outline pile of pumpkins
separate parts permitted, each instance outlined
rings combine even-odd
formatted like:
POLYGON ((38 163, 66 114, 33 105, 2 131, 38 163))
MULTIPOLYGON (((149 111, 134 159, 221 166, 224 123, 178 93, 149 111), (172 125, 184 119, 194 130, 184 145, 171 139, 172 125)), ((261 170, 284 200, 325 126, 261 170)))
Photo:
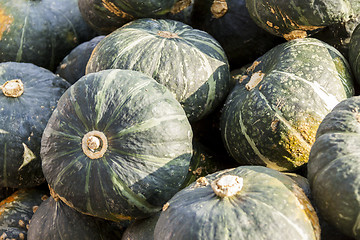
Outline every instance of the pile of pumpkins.
POLYGON ((285 3, 274 0, 160 0, 149 1, 127 0, 0 0, 0 149, 0 239, 63 239, 181 240, 198 239, 214 240, 237 239, 350 240, 360 238, 360 95, 360 2, 356 0, 343 1, 337 0, 292 0, 285 3))

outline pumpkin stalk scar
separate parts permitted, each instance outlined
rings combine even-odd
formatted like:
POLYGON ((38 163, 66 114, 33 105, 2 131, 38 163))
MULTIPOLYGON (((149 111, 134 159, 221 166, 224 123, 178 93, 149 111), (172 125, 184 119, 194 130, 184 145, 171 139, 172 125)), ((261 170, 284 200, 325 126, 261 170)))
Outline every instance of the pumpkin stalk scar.
POLYGON ((211 186, 215 194, 221 198, 234 196, 240 192, 243 186, 243 178, 237 176, 231 175, 224 175, 222 176, 211 183, 211 186))
POLYGON ((1 40, 3 35, 5 31, 9 31, 10 26, 12 23, 14 19, 13 18, 11 15, 5 15, 4 10, 2 9, 0 9, 0 40, 1 40))
POLYGON ((23 158, 23 162, 21 166, 20 166, 18 170, 20 170, 25 166, 31 162, 32 160, 36 159, 36 158, 35 154, 31 151, 25 143, 22 143, 22 144, 24 148, 23 158))
POLYGON ((178 0, 174 5, 170 11, 170 13, 175 14, 176 14, 182 11, 186 8, 191 5, 191 0, 178 0))
POLYGON ((100 158, 104 155, 107 150, 108 146, 108 144, 106 136, 102 132, 94 130, 95 131, 91 131, 84 135, 84 136, 82 140, 82 149, 86 156, 87 156, 91 159, 96 159, 100 158))
POLYGON ((178 34, 167 31, 159 31, 158 30, 157 35, 164 38, 170 38, 168 39, 175 38, 180 38, 178 35, 178 34))
POLYGON ((14 98, 18 97, 22 95, 24 91, 24 86, 21 80, 19 79, 14 79, 6 82, 1 86, 0 87, 0 88, 5 96, 14 98))
POLYGON ((260 70, 259 72, 253 73, 249 81, 245 86, 246 89, 250 91, 250 90, 254 88, 261 82, 265 75, 265 73, 262 73, 260 70))
POLYGON ((214 18, 220 18, 226 14, 228 10, 228 8, 226 0, 214 0, 212 5, 211 7, 211 11, 213 15, 214 18))

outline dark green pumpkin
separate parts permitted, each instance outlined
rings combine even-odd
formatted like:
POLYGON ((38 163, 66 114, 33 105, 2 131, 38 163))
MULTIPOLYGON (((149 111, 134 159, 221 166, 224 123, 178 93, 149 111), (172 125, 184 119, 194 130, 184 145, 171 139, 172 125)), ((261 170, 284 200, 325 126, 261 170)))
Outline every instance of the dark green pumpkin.
POLYGON ((326 221, 331 225, 348 236, 359 239, 360 235, 359 218, 360 204, 359 191, 360 171, 359 166, 360 154, 359 150, 360 146, 360 113, 360 96, 355 96, 339 103, 324 119, 320 125, 316 136, 316 140, 311 150, 308 165, 308 177, 314 200, 319 211, 326 221))
POLYGON ((63 78, 72 84, 85 75, 86 65, 90 57, 92 52, 95 47, 105 36, 101 35, 94 38, 79 45, 72 50, 60 63, 56 70, 56 74, 63 78))
POLYGON ((0 63, 0 84, 3 91, 0 95, 0 187, 20 188, 37 186, 45 181, 41 168, 40 151, 41 137, 45 127, 60 97, 70 85, 69 83, 48 70, 29 63, 5 62, 7 63, 0 63), (6 90, 10 87, 14 88, 12 91, 6 90), (16 92, 17 87, 20 87, 20 92, 16 92), (17 93, 19 95, 11 95, 17 93))
POLYGON ((38 188, 30 188, 28 189, 22 189, 18 190, 4 200, 0 202, 0 239, 13 239, 22 240, 27 239, 27 234, 30 220, 38 208, 48 197, 48 191, 38 188))
POLYGON ((162 17, 171 12, 177 13, 181 11, 192 2, 189 0, 149 0, 145 1, 133 0, 79 0, 79 9, 84 18, 92 28, 101 34, 108 34, 120 27, 126 23, 136 19, 153 17, 154 18, 162 17))
POLYGON ((159 217, 160 216, 160 212, 157 213, 148 218, 136 220, 129 226, 128 226, 123 234, 121 239, 124 240, 154 240, 154 230, 159 217))
POLYGON ((353 33, 350 40, 349 49, 349 62, 353 71, 355 78, 358 84, 360 84, 360 38, 360 25, 359 23, 353 32, 353 33))
POLYGON ((282 1, 280 2, 276 0, 246 0, 246 5, 252 17, 257 24, 271 33, 289 40, 309 36, 321 30, 326 27, 336 23, 349 21, 350 19, 359 15, 360 9, 360 2, 357 0, 342 1, 344 0, 321 0, 317 1, 309 0, 296 0, 282 1))
POLYGON ((0 0, 0 62, 16 61, 17 62, 28 62, 48 69, 52 71, 56 68, 60 61, 75 47, 79 44, 92 38, 95 34, 83 19, 80 13, 77 0, 0 0))
POLYGON ((72 240, 76 239, 89 240, 103 240, 105 239, 120 240, 125 229, 129 223, 124 224, 124 226, 117 222, 110 221, 86 215, 79 212, 68 206, 64 203, 55 195, 55 199, 52 195, 40 205, 32 217, 29 226, 27 237, 28 240, 38 240, 42 239, 55 240, 72 240))
POLYGON ((348 62, 335 48, 319 40, 311 38, 304 38, 290 41, 277 46, 256 60, 239 81, 228 97, 223 110, 220 123, 223 141, 228 151, 235 160, 242 164, 264 165, 282 171, 292 171, 307 163, 310 150, 315 138, 316 131, 320 123, 326 114, 330 112, 335 105, 345 98, 351 97, 354 93, 352 77, 348 62))
POLYGON ((116 221, 146 217, 157 211, 166 201, 178 191, 187 174, 192 154, 192 130, 184 111, 181 106, 167 89, 148 76, 136 71, 113 69, 85 75, 69 88, 60 99, 56 109, 49 120, 43 135, 41 145, 42 166, 46 180, 63 201, 83 213, 116 221))
POLYGON ((87 64, 86 73, 96 72, 101 70, 114 68, 136 70, 144 73, 152 77, 157 81, 165 86, 175 95, 177 100, 181 103, 190 121, 196 121, 202 118, 211 112, 224 100, 230 89, 230 76, 229 67, 225 53, 219 44, 212 36, 205 32, 193 28, 188 25, 177 21, 165 19, 138 19, 122 27, 110 34, 96 46, 87 64))
POLYGON ((278 240, 285 239, 299 240, 314 239, 320 239, 320 230, 317 216, 310 202, 302 190, 292 179, 277 171, 261 166, 242 166, 237 168, 220 171, 202 178, 179 192, 165 205, 155 226, 154 235, 154 240, 168 240, 202 239, 213 240, 234 239, 243 240, 274 239, 278 240))
POLYGON ((216 39, 223 48, 227 56, 232 69, 240 67, 253 61, 265 53, 273 47, 285 41, 284 40, 269 33, 257 25, 250 16, 246 7, 245 0, 202 0, 195 3, 192 17, 194 18, 194 27, 206 31, 216 39))

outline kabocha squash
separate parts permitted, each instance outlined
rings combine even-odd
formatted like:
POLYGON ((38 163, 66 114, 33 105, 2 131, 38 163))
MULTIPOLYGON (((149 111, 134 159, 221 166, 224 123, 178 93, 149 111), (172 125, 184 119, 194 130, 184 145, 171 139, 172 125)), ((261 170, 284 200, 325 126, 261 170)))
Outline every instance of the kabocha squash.
POLYGON ((326 221, 343 233, 356 239, 360 238, 359 218, 360 204, 359 191, 360 171, 359 166, 360 154, 359 150, 360 146, 360 125, 359 120, 360 100, 360 96, 355 96, 339 103, 322 121, 318 129, 315 142, 311 150, 307 167, 308 171, 308 177, 314 200, 319 211, 326 221))
POLYGON ((349 62, 350 64, 356 80, 359 85, 360 83, 360 37, 360 23, 354 30, 350 40, 349 49, 349 62))
POLYGON ((69 88, 62 96, 44 131, 41 144, 42 167, 46 179, 49 184, 65 203, 83 213, 115 221, 146 217, 155 212, 178 191, 187 174, 192 154, 192 129, 183 109, 170 92, 163 86, 151 78, 139 72, 128 70, 113 69, 85 75, 69 88))
POLYGON ((0 202, 0 239, 15 239, 22 240, 27 239, 28 228, 30 220, 38 208, 48 197, 48 191, 38 188, 30 188, 28 189, 21 189, 15 192, 4 200, 0 202))
POLYGON ((81 44, 76 47, 62 60, 57 68, 56 73, 57 74, 72 84, 85 75, 86 65, 90 57, 92 52, 95 47, 105 36, 101 35, 94 38, 81 44))
POLYGON ((0 62, 16 61, 17 62, 28 62, 48 69, 52 71, 56 68, 60 61, 75 47, 80 43, 88 40, 95 36, 94 32, 86 23, 83 19, 80 13, 77 0, 0 0, 0 62))
POLYGON ((292 179, 277 171, 261 166, 242 166, 237 168, 220 171, 200 179, 186 188, 180 191, 165 204, 155 227, 153 239, 158 240, 213 239, 235 239, 242 240, 275 239, 279 240, 286 239, 298 240, 315 239, 320 239, 320 230, 317 216, 310 202, 302 190, 292 179))
POLYGON ((92 28, 101 34, 108 34, 120 27, 126 23, 139 18, 148 18, 152 17, 156 18, 160 17, 164 17, 169 13, 177 13, 181 11, 191 4, 191 0, 153 0, 149 1, 129 0, 79 0, 79 9, 84 18, 92 28))
POLYGON ((315 138, 316 131, 320 123, 327 113, 329 113, 336 104, 354 94, 353 81, 348 62, 335 48, 319 40, 311 38, 304 38, 290 41, 277 46, 256 60, 248 69, 246 73, 229 95, 223 109, 220 125, 223 141, 228 151, 234 159, 243 164, 263 165, 280 171, 292 171, 307 163, 310 150, 315 138))
POLYGON ((206 31, 216 39, 224 49, 230 64, 232 68, 237 68, 249 63, 265 53, 273 47, 285 41, 284 39, 273 35, 258 26, 251 18, 246 7, 245 0, 204 0, 202 1, 196 1, 193 12, 194 23, 194 27, 206 31))
POLYGON ((152 77, 157 81, 165 86, 175 95, 177 100, 181 103, 190 121, 193 122, 202 118, 211 112, 224 100, 230 89, 230 76, 229 67, 226 56, 223 50, 216 40, 207 33, 193 28, 188 25, 177 21, 166 19, 138 19, 122 27, 110 34, 96 46, 90 58, 86 68, 86 73, 96 72, 101 70, 114 68, 136 70, 144 73, 152 77))
POLYGON ((119 239, 120 240, 125 228, 129 223, 124 223, 124 227, 119 223, 85 215, 68 206, 59 199, 53 191, 51 191, 51 196, 40 205, 32 217, 29 226, 27 237, 28 240, 38 240, 42 239, 55 240, 72 240, 76 239, 89 240, 119 239))
POLYGON ((271 33, 283 37, 288 40, 297 38, 301 38, 309 36, 321 30, 326 27, 336 23, 349 21, 350 19, 359 15, 360 9, 360 2, 357 0, 341 1, 343 0, 322 0, 318 1, 308 0, 298 0, 284 1, 280 2, 276 0, 246 0, 246 5, 252 17, 257 24, 271 33))
POLYGON ((154 230, 157 222, 160 215, 160 211, 150 217, 149 218, 136 220, 129 226, 127 227, 122 236, 121 240, 154 240, 154 230))
POLYGON ((41 137, 48 120, 60 97, 70 85, 69 83, 48 70, 29 63, 5 62, 7 63, 0 63, 0 83, 2 92, 0 94, 0 187, 20 188, 37 186, 45 181, 41 166, 40 153, 41 137))

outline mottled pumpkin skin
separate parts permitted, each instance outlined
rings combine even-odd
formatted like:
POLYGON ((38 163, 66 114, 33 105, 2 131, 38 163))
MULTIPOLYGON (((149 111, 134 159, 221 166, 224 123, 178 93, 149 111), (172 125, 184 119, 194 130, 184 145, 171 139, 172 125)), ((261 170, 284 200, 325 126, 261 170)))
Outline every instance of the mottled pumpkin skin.
POLYGON ((302 190, 292 179, 277 171, 261 166, 242 166, 237 168, 220 171, 205 177, 207 181, 197 182, 178 192, 168 203, 161 213, 154 230, 154 240, 168 240, 203 239, 214 240, 237 239, 242 240, 275 239, 279 240, 292 239, 296 240, 319 239, 320 235, 320 230, 317 216, 310 202, 302 190), (216 179, 225 174, 241 177, 243 181, 243 186, 239 193, 233 196, 223 198, 216 195, 210 185, 216 179))
POLYGON ((47 198, 48 191, 39 188, 29 188, 27 189, 21 189, 15 192, 4 200, 0 202, 0 239, 16 239, 20 240, 27 239, 27 234, 30 220, 37 209, 47 198))
POLYGON ((90 57, 92 52, 95 47, 105 36, 101 35, 93 38, 89 41, 82 43, 73 49, 60 63, 56 70, 56 74, 63 78, 72 84, 85 75, 86 65, 90 57))
POLYGON ((352 96, 354 92, 353 81, 349 66, 346 60, 336 49, 325 43, 313 38, 305 38, 287 42, 277 46, 255 61, 248 69, 229 95, 223 109, 220 125, 222 136, 225 146, 232 157, 242 164, 264 165, 271 168, 282 171, 292 171, 306 164, 312 144, 315 140, 315 134, 320 123, 326 114, 330 112, 335 105, 342 100, 352 96))
POLYGON ((61 96, 70 85, 68 82, 48 70, 29 63, 5 62, 7 63, 0 63, 0 86, 9 80, 20 79, 24 85, 24 93, 20 96, 15 98, 5 96, 0 90, 0 186, 14 188, 33 187, 45 182, 41 167, 40 152, 41 137, 47 123, 61 96))
POLYGON ((54 240, 68 240, 75 239, 92 240, 115 239, 120 239, 127 225, 122 226, 118 223, 97 218, 83 214, 70 207, 57 198, 55 199, 51 196, 39 206, 34 215, 32 216, 28 231, 27 239, 30 240, 49 239, 54 240))
POLYGON ((61 60, 75 47, 82 42, 89 40, 95 35, 93 30, 89 27, 83 19, 79 11, 77 0, 12 0, 14 1, 0 0, 0 62, 6 62, 10 61, 21 62, 28 62, 48 69, 54 71, 61 60))
POLYGON ((230 89, 230 78, 229 65, 225 54, 222 48, 216 40, 206 32, 195 29, 188 25, 177 21, 165 19, 138 19, 122 27, 110 34, 96 46, 87 64, 86 73, 96 72, 101 70, 114 68, 136 70, 144 73, 152 77, 158 82, 164 85, 173 93, 184 108, 188 118, 192 122, 197 121, 209 114, 224 100, 230 89))
POLYGON ((359 189, 360 173, 359 164, 360 154, 359 150, 360 146, 360 125, 359 121, 360 101, 360 97, 356 96, 345 100, 338 104, 324 119, 320 125, 317 133, 316 140, 311 150, 308 165, 308 177, 313 196, 315 203, 321 214, 328 223, 335 227, 340 231, 349 236, 359 239, 360 234, 359 221, 359 211, 360 201, 358 189, 359 189))
POLYGON ((56 109, 48 122, 42 138, 41 149, 42 166, 44 174, 48 183, 65 202, 81 212, 115 221, 146 217, 155 212, 170 198, 178 191, 187 174, 192 154, 192 132, 190 124, 181 106, 167 89, 148 76, 136 71, 113 69, 85 75, 69 88, 60 99, 56 109), (94 130, 102 132, 107 138, 108 146, 102 157, 91 159, 85 153, 82 148, 82 140, 84 135, 94 130))
POLYGON ((79 9, 84 18, 92 28, 96 30, 98 33, 107 35, 108 34, 125 24, 133 20, 140 18, 153 17, 155 18, 164 16, 169 13, 177 1, 178 0, 145 0, 147 1, 130 0, 79 0, 79 9))
POLYGON ((341 1, 343 0, 323 0, 319 1, 305 0, 292 0, 288 1, 268 0, 246 0, 246 5, 252 17, 257 24, 271 33, 289 39, 309 36, 314 33, 321 30, 327 26, 341 22, 345 22, 358 15, 360 11, 360 2, 357 0, 341 1))

